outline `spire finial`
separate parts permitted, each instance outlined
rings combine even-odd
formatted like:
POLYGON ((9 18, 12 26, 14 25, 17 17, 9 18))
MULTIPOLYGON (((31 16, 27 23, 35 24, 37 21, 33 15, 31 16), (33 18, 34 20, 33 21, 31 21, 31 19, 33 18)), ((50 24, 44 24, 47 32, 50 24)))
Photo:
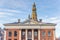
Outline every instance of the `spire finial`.
POLYGON ((36 7, 35 2, 33 3, 33 7, 36 7))

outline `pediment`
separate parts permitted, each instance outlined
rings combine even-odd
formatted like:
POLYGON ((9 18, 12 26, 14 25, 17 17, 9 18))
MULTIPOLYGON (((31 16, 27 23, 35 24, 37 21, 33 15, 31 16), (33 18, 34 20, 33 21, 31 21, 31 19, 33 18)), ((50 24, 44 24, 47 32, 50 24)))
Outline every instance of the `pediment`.
POLYGON ((27 20, 23 23, 26 24, 38 24, 38 22, 33 20, 27 20))

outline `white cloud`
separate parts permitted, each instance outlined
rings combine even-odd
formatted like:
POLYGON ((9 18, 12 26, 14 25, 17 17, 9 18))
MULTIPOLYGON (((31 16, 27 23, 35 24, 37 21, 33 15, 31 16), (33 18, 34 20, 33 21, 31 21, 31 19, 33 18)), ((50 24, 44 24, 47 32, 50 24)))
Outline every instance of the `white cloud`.
POLYGON ((4 12, 0 12, 0 16, 9 15, 14 15, 12 13, 4 12))
POLYGON ((60 23, 60 18, 58 17, 49 17, 51 18, 47 18, 45 19, 44 17, 43 22, 45 22, 56 23, 60 23))
POLYGON ((0 8, 0 11, 8 12, 12 12, 19 13, 22 12, 17 10, 6 9, 0 8))
POLYGON ((3 28, 4 28, 3 24, 1 23, 0 22, 0 27, 3 28))
POLYGON ((56 20, 58 18, 56 17, 52 17, 48 19, 52 20, 56 20))

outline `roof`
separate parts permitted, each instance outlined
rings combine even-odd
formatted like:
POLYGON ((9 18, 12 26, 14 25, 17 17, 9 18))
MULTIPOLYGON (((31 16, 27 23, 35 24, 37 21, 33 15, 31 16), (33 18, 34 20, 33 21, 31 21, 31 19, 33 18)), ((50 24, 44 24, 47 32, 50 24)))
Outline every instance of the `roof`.
POLYGON ((26 20, 23 22, 19 22, 21 23, 16 22, 3 24, 5 26, 40 26, 38 25, 43 26, 55 26, 57 24, 51 23, 46 23, 37 21, 31 20, 26 20))

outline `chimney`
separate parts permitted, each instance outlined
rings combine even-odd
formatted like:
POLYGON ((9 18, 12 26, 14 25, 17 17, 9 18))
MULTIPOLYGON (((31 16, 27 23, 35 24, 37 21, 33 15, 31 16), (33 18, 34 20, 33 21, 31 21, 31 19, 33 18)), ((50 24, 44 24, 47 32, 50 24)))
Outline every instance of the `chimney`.
POLYGON ((42 19, 39 19, 39 22, 42 22, 42 19))
POLYGON ((18 23, 20 23, 20 19, 18 19, 18 23))

